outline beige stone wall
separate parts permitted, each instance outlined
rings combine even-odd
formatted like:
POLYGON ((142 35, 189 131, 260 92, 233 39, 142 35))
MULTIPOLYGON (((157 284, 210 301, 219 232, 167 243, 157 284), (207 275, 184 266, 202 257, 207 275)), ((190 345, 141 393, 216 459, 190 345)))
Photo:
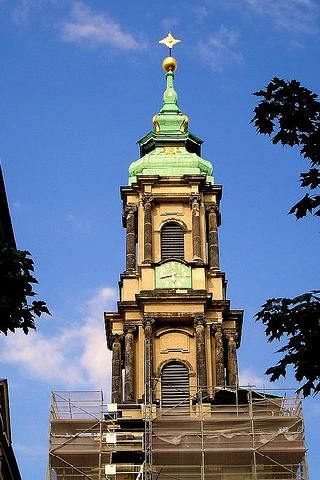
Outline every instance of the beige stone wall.
MULTIPOLYGON (((156 263, 161 260, 160 232, 163 225, 169 221, 177 221, 183 228, 185 233, 184 237, 185 247, 185 259, 188 263, 193 261, 192 227, 192 212, 190 204, 190 196, 199 192, 199 185, 186 183, 169 178, 167 182, 141 184, 141 188, 127 196, 127 203, 133 204, 138 207, 137 220, 138 241, 137 246, 137 254, 138 274, 136 278, 127 278, 123 280, 121 291, 121 301, 134 301, 136 293, 142 290, 153 290, 155 286, 154 269, 143 263, 144 259, 144 217, 143 194, 152 194, 152 261, 156 263)), ((215 299, 223 299, 224 295, 222 278, 215 278, 206 274, 206 268, 197 267, 192 270, 193 289, 204 289, 213 294, 215 299)), ((200 206, 200 223, 202 260, 207 264, 207 238, 205 205, 218 201, 216 194, 200 192, 201 201, 200 206)))
POLYGON ((145 316, 155 318, 153 337, 153 359, 152 372, 156 398, 161 399, 161 382, 158 381, 162 367, 166 362, 174 360, 183 362, 188 366, 190 377, 190 387, 195 390, 197 383, 197 359, 195 330, 192 319, 203 314, 206 320, 204 334, 205 361, 207 373, 206 380, 208 388, 215 386, 217 373, 215 364, 216 348, 213 326, 219 324, 228 329, 237 329, 235 320, 225 320, 225 311, 229 308, 227 303, 223 303, 226 297, 226 283, 224 274, 219 271, 209 271, 208 265, 207 226, 207 213, 206 206, 214 203, 218 204, 221 193, 218 187, 200 188, 199 179, 193 183, 176 178, 155 180, 151 178, 142 182, 125 192, 124 204, 136 205, 137 253, 136 271, 124 273, 120 283, 120 308, 113 319, 109 316, 107 321, 111 324, 111 335, 124 333, 124 323, 129 322, 136 325, 134 336, 134 393, 136 401, 143 398, 145 383, 144 375, 145 343, 143 320, 145 316), (184 230, 185 260, 191 267, 192 286, 193 292, 201 292, 193 298, 186 290, 169 295, 165 290, 161 297, 161 289, 155 294, 155 269, 161 258, 160 236, 162 227, 169 221, 177 221, 184 230), (190 200, 196 194, 200 195, 199 209, 200 219, 201 254, 203 263, 194 261, 193 229, 193 217, 190 200), (152 255, 151 262, 145 264, 144 239, 145 207, 146 193, 151 198, 152 240, 152 255), (215 301, 223 302, 215 307, 215 301))

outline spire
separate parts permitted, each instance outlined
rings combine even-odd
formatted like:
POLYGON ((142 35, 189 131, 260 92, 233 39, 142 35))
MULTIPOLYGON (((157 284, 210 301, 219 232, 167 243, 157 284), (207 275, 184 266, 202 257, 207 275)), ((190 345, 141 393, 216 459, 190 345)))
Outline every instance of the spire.
POLYGON ((160 113, 181 113, 177 101, 178 101, 178 97, 176 92, 174 88, 174 74, 171 70, 166 73, 166 89, 163 96, 163 106, 160 111, 160 113))
POLYGON ((169 56, 164 59, 162 65, 163 68, 166 73, 166 89, 163 96, 163 105, 159 113, 153 117, 154 131, 159 135, 163 134, 168 135, 169 134, 177 135, 186 134, 188 131, 188 117, 182 113, 178 105, 178 97, 174 87, 174 73, 177 68, 177 61, 171 54, 173 46, 182 41, 174 38, 170 32, 168 36, 158 42, 163 44, 169 48, 169 56))
POLYGON ((163 105, 159 112, 153 118, 154 129, 138 141, 140 148, 140 158, 129 165, 129 185, 135 184, 141 176, 178 177, 183 177, 187 175, 202 175, 208 184, 213 184, 212 167, 211 163, 201 157, 201 148, 202 140, 190 132, 188 128, 189 122, 187 115, 183 114, 178 105, 178 97, 174 87, 174 79, 178 61, 171 55, 173 46, 181 42, 170 34, 158 43, 163 44, 169 48, 169 56, 163 59, 162 66, 165 72, 166 86, 163 97, 163 105))

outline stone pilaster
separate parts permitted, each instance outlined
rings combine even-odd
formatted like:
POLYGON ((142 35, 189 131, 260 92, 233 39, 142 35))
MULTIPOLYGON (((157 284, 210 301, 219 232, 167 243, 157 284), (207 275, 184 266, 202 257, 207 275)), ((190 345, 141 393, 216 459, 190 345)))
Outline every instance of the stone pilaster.
POLYGON ((224 362, 224 349, 223 342, 222 325, 216 323, 213 327, 214 336, 215 340, 215 360, 216 382, 216 387, 225 387, 224 362))
POLYGON ((113 336, 112 351, 112 403, 122 403, 122 367, 121 362, 122 364, 121 353, 121 343, 122 337, 117 334, 113 336))
POLYGON ((225 329, 224 332, 228 345, 228 359, 227 378, 227 382, 228 386, 235 387, 238 385, 238 376, 237 355, 236 351, 237 345, 237 334, 236 329, 225 329))
POLYGON ((152 403, 153 397, 152 383, 153 375, 153 335, 154 317, 144 317, 143 321, 143 325, 145 338, 145 352, 144 365, 145 371, 144 369, 145 379, 144 377, 145 383, 145 399, 146 403, 152 403))
POLYGON ((220 267, 219 262, 219 253, 218 236, 217 227, 218 227, 219 211, 218 206, 215 202, 206 206, 207 213, 208 219, 208 246, 209 262, 209 266, 210 270, 219 270, 220 267))
POLYGON ((134 402, 134 381, 135 365, 134 361, 135 357, 134 346, 134 333, 136 328, 134 324, 125 323, 124 331, 125 353, 125 377, 124 400, 127 402, 134 402))
POLYGON ((201 243, 200 219, 200 195, 196 193, 193 193, 190 198, 190 203, 192 211, 192 230, 193 252, 193 259, 198 262, 202 260, 201 243))
POLYGON ((206 392, 207 382, 206 354, 205 353, 205 327, 206 321, 203 315, 198 315, 200 316, 195 316, 194 321, 195 332, 196 342, 196 351, 197 373, 197 381, 198 387, 201 391, 202 394, 206 392))
POLYGON ((152 195, 148 194, 144 194, 142 198, 143 203, 144 207, 144 263, 151 263, 152 259, 152 203, 153 199, 152 195))
POLYGON ((126 228, 126 271, 136 271, 136 216, 137 206, 128 204, 125 208, 123 215, 126 228))

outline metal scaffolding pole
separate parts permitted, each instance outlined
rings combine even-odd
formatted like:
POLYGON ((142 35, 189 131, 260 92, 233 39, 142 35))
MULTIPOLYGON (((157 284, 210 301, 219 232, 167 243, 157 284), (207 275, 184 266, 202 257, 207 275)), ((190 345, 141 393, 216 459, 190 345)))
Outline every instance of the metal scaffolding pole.
POLYGON ((253 480, 257 480, 257 472, 256 451, 255 433, 254 422, 254 415, 252 401, 252 390, 250 389, 248 393, 249 408, 249 412, 251 427, 252 442, 253 460, 253 480))

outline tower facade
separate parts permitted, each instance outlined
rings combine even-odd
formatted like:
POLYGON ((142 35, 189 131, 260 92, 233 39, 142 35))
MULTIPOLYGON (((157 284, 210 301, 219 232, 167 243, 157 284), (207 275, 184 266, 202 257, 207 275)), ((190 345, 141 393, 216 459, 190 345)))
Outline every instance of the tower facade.
POLYGON ((126 269, 120 276, 120 298, 117 312, 105 313, 108 346, 112 351, 112 402, 142 402, 147 390, 152 389, 152 400, 162 405, 179 399, 178 390, 170 392, 166 382, 176 371, 176 380, 185 378, 184 392, 186 396, 200 388, 210 398, 215 387, 236 386, 238 377, 236 351, 240 343, 243 311, 230 309, 230 303, 227 299, 225 274, 220 270, 218 232, 220 221, 219 206, 223 187, 214 183, 212 164, 201 157, 202 140, 190 132, 188 118, 179 108, 174 83, 175 61, 165 61, 164 66, 166 73, 166 87, 160 112, 153 117, 154 129, 139 141, 140 158, 129 166, 129 184, 120 188, 123 202, 123 224, 126 229, 126 269))
POLYGON ((163 61, 166 83, 162 108, 153 118, 153 130, 139 141, 140 157, 129 166, 129 184, 120 188, 123 205, 123 225, 126 230, 126 269, 120 276, 120 295, 117 311, 104 313, 107 344, 112 353, 111 403, 106 403, 98 392, 53 392, 50 429, 49 478, 56 480, 108 479, 115 480, 307 480, 303 423, 300 400, 238 387, 237 349, 240 345, 243 311, 231 309, 227 298, 225 274, 220 270, 218 233, 222 187, 214 182, 212 164, 201 157, 202 140, 190 132, 188 117, 180 110, 174 84, 176 62, 171 53, 175 39, 169 35, 164 41, 170 50, 170 56, 163 61))

